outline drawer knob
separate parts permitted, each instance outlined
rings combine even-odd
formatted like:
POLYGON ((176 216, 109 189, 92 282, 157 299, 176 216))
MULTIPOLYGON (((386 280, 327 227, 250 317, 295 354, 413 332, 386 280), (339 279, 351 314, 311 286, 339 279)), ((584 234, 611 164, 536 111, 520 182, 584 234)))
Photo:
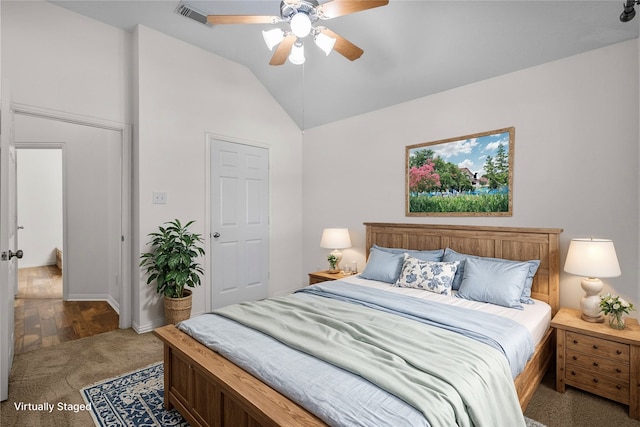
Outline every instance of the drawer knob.
POLYGON ((573 342, 575 344, 579 343, 578 342, 578 341, 574 339, 573 342))
POLYGON ((598 345, 594 344, 593 347, 594 349, 598 349, 598 345))
POLYGON ((619 391, 620 390, 623 388, 619 385, 616 385, 616 387, 619 391))
POLYGON ((598 379, 596 378, 594 378, 593 381, 594 383, 598 383, 598 379))
POLYGON ((593 362, 593 366, 596 367, 600 366, 599 365, 598 362, 593 362))
POLYGON ((619 373, 621 373, 622 372, 620 368, 616 368, 616 372, 619 373))
POLYGON ((616 354, 620 355, 623 353, 619 350, 616 350, 616 354))
POLYGON ((575 355, 571 358, 573 358, 573 360, 577 360, 578 359, 575 355))
POLYGON ((571 371, 571 374, 575 376, 576 374, 576 372, 575 371, 571 371))

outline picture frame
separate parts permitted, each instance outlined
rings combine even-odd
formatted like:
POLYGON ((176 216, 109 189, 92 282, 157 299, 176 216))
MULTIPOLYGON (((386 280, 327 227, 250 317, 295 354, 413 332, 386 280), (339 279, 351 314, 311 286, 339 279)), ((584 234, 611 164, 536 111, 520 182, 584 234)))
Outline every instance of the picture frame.
POLYGON ((405 174, 406 178, 405 202, 406 216, 513 216, 513 168, 515 133, 514 126, 469 135, 406 146, 405 174))

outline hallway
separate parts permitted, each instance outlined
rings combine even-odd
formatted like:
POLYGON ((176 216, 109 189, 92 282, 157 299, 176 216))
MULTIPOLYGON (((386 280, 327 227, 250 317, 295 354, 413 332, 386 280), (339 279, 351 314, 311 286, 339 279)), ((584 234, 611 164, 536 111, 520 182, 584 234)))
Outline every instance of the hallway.
POLYGON ((86 337, 117 329, 119 320, 118 315, 106 301, 71 301, 63 302, 62 297, 62 271, 54 265, 39 267, 18 269, 18 291, 15 301, 15 354, 21 353, 58 344, 62 342, 86 337))

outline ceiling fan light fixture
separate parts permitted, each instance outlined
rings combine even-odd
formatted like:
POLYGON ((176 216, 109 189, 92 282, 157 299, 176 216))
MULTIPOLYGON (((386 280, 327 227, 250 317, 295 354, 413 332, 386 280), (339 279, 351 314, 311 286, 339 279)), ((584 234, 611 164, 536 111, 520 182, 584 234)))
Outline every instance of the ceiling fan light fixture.
POLYGON ((315 35, 314 40, 316 45, 328 56, 331 52, 336 42, 336 39, 325 34, 320 32, 315 35))
POLYGON ((273 50, 273 48, 281 42, 284 38, 284 31, 279 28, 275 28, 267 31, 263 30, 262 32, 263 38, 269 50, 273 50))
POLYGON ((304 49, 303 43, 301 41, 297 40, 292 47, 288 58, 291 63, 295 65, 300 65, 305 62, 304 49))
POLYGON ((308 15, 302 12, 298 12, 291 18, 290 22, 291 32, 299 38, 303 38, 307 36, 311 31, 311 21, 308 15))

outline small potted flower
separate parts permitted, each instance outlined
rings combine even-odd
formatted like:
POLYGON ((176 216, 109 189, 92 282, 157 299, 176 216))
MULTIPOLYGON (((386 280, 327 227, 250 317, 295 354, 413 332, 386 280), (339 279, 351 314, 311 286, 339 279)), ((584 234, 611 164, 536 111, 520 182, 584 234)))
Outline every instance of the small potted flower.
POLYGON ((601 310, 604 314, 609 316, 609 326, 615 329, 624 329, 625 323, 623 315, 628 314, 635 309, 633 305, 622 298, 618 296, 612 296, 611 294, 600 296, 600 306, 601 310))
POLYGON ((337 267, 338 258, 333 254, 331 252, 327 257, 327 259, 330 265, 330 268, 329 273, 337 273, 338 271, 336 267, 337 267))

